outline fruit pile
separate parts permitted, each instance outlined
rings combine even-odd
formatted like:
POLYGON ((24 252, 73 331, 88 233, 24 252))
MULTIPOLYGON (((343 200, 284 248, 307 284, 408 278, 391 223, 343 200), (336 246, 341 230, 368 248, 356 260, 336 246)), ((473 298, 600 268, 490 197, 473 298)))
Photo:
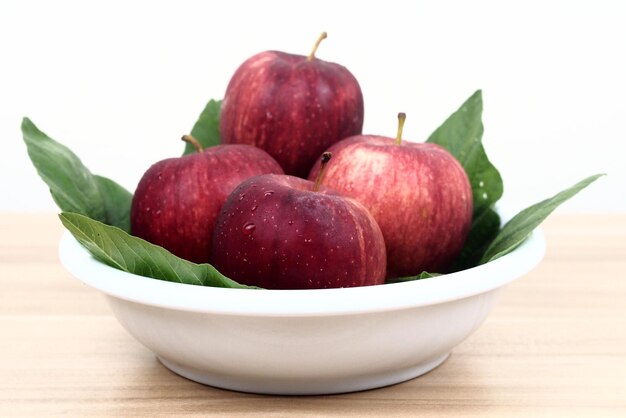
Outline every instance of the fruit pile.
POLYGON ((487 158, 480 141, 482 132, 480 91, 475 94, 424 143, 403 142, 402 132, 406 116, 400 112, 396 138, 362 134, 364 111, 363 96, 356 78, 343 66, 318 59, 315 54, 326 33, 321 35, 308 57, 267 50, 248 59, 233 73, 222 103, 211 101, 190 135, 182 136, 187 145, 185 155, 157 162, 144 173, 133 196, 108 178, 93 175, 70 150, 48 137, 25 118, 22 128, 29 155, 62 211, 61 221, 96 258, 114 267, 155 278, 210 286, 300 289, 363 286, 418 279, 465 268, 489 261, 515 249, 542 220, 560 204, 599 177, 595 175, 552 197, 524 210, 500 230, 500 219, 493 206, 503 192, 500 175, 487 158))
POLYGON ((246 60, 232 76, 222 104, 219 127, 222 144, 205 150, 196 142, 197 153, 159 162, 145 173, 134 195, 131 213, 131 233, 167 249, 176 255, 197 263, 210 262, 223 274, 241 283, 269 288, 322 288, 382 284, 387 276, 406 276, 424 271, 446 271, 460 253, 470 228, 472 216, 472 189, 464 169, 450 153, 438 145, 403 142, 400 138, 405 114, 400 114, 397 138, 361 135, 364 116, 363 96, 357 79, 343 66, 318 59, 314 56, 323 34, 308 57, 273 51, 262 52, 246 60), (321 170, 320 155, 327 157, 325 170, 321 170))

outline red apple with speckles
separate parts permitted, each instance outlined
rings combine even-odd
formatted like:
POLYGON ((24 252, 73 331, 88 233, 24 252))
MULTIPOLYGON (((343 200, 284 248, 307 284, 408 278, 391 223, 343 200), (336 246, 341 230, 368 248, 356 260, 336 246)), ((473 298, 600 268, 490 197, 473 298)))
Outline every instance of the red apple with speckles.
POLYGON ((315 161, 325 149, 343 138, 361 133, 363 124, 364 108, 362 92, 356 79, 349 70, 338 64, 324 61, 315 57, 315 52, 321 40, 326 37, 324 32, 308 57, 276 51, 266 51, 253 56, 244 62, 236 71, 229 82, 222 104, 220 120, 220 133, 223 144, 235 143, 254 145, 265 150, 277 160, 287 174, 306 177, 315 161))
POLYGON ((309 289, 347 287, 383 284, 387 265, 384 240, 380 229, 368 211, 358 202, 323 186, 316 191, 314 183, 294 176, 269 174, 248 179, 235 189, 225 203, 218 218, 214 233, 212 264, 223 274, 241 283, 271 289, 309 289))
MULTIPOLYGON (((333 155, 333 164, 329 165, 324 180, 326 185, 360 201, 370 212, 378 223, 384 235, 388 258, 388 277, 398 277, 416 275, 423 271, 444 273, 449 269, 461 251, 471 226, 473 207, 472 190, 467 176, 462 166, 447 150, 435 144, 425 143, 412 143, 400 140, 405 115, 400 113, 397 139, 382 136, 360 135, 342 140, 328 149, 333 155)), ((312 168, 309 179, 317 176, 319 169, 317 165, 312 168)))
MULTIPOLYGON (((132 234, 165 248, 179 257, 198 263, 209 262, 213 231, 217 215, 228 195, 243 181, 255 175, 271 173, 282 174, 282 169, 274 159, 262 150, 248 145, 220 145, 204 149, 195 141, 196 153, 160 161, 150 167, 142 177, 134 194, 131 209, 131 230, 132 234)), ((184 140, 194 142, 193 138, 185 135, 184 140)))

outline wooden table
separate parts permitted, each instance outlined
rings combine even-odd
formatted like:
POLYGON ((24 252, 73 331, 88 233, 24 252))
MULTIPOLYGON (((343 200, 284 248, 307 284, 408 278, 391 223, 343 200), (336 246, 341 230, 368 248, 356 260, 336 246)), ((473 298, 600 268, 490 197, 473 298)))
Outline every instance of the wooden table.
POLYGON ((277 397, 237 393, 204 386, 174 375, 157 362, 150 352, 130 337, 115 320, 101 295, 70 276, 57 261, 57 243, 63 229, 54 214, 0 214, 0 416, 99 416, 210 415, 279 417, 284 416, 411 416, 498 417, 561 416, 626 417, 626 215, 554 215, 543 226, 549 244, 546 258, 535 271, 510 285, 484 326, 458 347, 444 364, 428 374, 408 382, 381 389, 342 395, 311 397, 277 397))

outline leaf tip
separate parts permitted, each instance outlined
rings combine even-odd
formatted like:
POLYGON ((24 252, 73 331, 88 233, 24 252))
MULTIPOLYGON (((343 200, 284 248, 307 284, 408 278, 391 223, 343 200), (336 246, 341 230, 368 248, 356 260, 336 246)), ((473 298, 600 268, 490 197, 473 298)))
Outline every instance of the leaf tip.
POLYGON ((68 212, 62 212, 58 214, 58 216, 62 223, 65 224, 68 220, 69 222, 68 213, 68 212))
POLYGON ((22 119, 21 126, 21 130, 24 131, 27 129, 34 127, 34 123, 28 117, 24 116, 22 119))
POLYGON ((480 104, 481 108, 482 108, 483 97, 482 90, 483 89, 479 89, 475 91, 476 92, 472 95, 471 99, 476 102, 480 104))

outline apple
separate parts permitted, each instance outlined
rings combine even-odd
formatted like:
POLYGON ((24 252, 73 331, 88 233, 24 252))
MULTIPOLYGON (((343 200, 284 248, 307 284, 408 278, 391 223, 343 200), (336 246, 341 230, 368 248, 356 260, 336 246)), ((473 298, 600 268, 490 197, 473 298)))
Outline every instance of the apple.
MULTIPOLYGON (((388 277, 400 277, 418 274, 423 271, 445 273, 461 252, 471 226, 473 207, 473 196, 468 176, 459 162, 443 147, 429 143, 414 143, 402 141, 402 132, 405 116, 402 112, 399 116, 398 132, 396 138, 371 135, 359 135, 344 139, 328 149, 333 155, 333 164, 329 166, 325 176, 325 185, 361 202, 371 213, 381 228, 385 239, 388 261, 388 277)), ((309 178, 316 178, 320 169, 317 164, 311 171, 309 178)))
POLYGON ((271 289, 309 289, 347 287, 383 284, 387 265, 384 240, 380 229, 373 218, 361 204, 320 184, 321 175, 316 183, 293 176, 268 174, 250 178, 239 185, 227 199, 219 215, 214 232, 212 263, 220 272, 241 283, 271 289))
POLYGON ((274 159, 262 150, 248 145, 220 145, 205 149, 192 137, 184 135, 183 140, 193 143, 198 152, 180 157, 167 159, 157 162, 147 170, 141 179, 134 194, 131 207, 131 233, 152 243, 163 247, 179 257, 198 263, 208 262, 210 255, 213 230, 217 216, 222 205, 233 189, 246 179, 255 175, 270 173, 282 174, 282 169, 274 159))
POLYGON ((326 33, 322 33, 309 56, 296 55, 278 51, 268 51, 257 54, 246 60, 236 71, 228 84, 222 104, 220 120, 220 134, 223 143, 230 144, 236 143, 254 145, 265 150, 277 160, 287 174, 305 178, 315 161, 324 150, 343 138, 361 133, 364 113, 363 96, 358 82, 348 69, 338 64, 324 61, 315 57, 315 53, 322 39, 326 38, 326 33))

